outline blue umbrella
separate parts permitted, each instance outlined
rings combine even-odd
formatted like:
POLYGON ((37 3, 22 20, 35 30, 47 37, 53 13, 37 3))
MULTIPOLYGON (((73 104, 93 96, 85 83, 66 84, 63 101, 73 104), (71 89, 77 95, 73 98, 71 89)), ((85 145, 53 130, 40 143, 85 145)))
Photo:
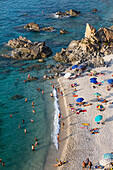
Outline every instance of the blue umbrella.
POLYGON ((109 153, 105 153, 103 156, 103 158, 108 158, 113 159, 113 154, 109 153))
POLYGON ((97 80, 97 78, 93 77, 94 78, 90 78, 90 81, 95 80, 97 80))
POLYGON ((82 65, 80 65, 76 68, 79 69, 83 69, 85 67, 82 65))
POLYGON ((110 84, 113 84, 113 79, 110 79, 106 81, 110 84))
POLYGON ((95 122, 100 122, 98 121, 102 120, 103 116, 101 115, 97 115, 95 118, 95 122))
POLYGON ((73 69, 74 69, 78 67, 78 65, 74 65, 70 68, 73 69))
POLYGON ((90 80, 90 82, 96 84, 98 82, 95 80, 90 80))
POLYGON ((83 98, 77 98, 76 102, 78 102, 78 103, 83 101, 85 99, 83 98))

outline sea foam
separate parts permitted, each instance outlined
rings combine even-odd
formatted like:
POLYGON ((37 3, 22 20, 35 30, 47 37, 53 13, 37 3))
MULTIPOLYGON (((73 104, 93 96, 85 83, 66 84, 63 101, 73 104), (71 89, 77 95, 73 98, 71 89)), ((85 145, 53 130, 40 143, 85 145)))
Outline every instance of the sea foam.
POLYGON ((57 134, 59 134, 60 130, 60 119, 58 119, 58 116, 60 112, 60 108, 59 107, 57 93, 56 89, 53 90, 54 100, 54 107, 55 107, 53 124, 54 128, 53 126, 52 138, 56 148, 57 150, 59 147, 57 139, 57 134))

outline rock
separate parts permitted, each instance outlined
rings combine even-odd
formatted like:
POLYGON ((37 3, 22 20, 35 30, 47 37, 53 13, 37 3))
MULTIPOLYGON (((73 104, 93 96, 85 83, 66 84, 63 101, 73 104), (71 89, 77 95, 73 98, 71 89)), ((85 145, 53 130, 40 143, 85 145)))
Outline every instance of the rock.
POLYGON ((12 48, 13 48, 15 49, 11 52, 12 54, 11 56, 7 55, 1 55, 4 57, 16 59, 31 60, 45 58, 49 57, 52 53, 51 49, 47 46, 46 47, 45 42, 40 43, 36 42, 32 43, 31 41, 24 37, 20 36, 19 38, 11 40, 9 40, 8 45, 9 46, 12 48))
POLYGON ((40 29, 43 31, 52 31, 56 28, 49 26, 51 27, 46 27, 40 29))
POLYGON ((30 77, 26 79, 28 80, 26 81, 34 81, 39 79, 36 77, 30 77))
POLYGON ((12 56, 4 54, 3 54, 0 56, 7 58, 12 58, 12 56))
POLYGON ((107 43, 113 42, 113 32, 112 28, 111 30, 107 28, 100 28, 95 35, 99 40, 101 42, 109 42, 107 43))
POLYGON ((92 12, 95 13, 99 11, 97 9, 93 9, 92 12))
POLYGON ((24 96, 16 94, 17 95, 12 96, 11 99, 14 100, 22 99, 24 96))
POLYGON ((30 23, 24 26, 24 28, 32 31, 37 31, 35 32, 39 31, 38 32, 40 31, 39 25, 35 23, 31 22, 33 23, 30 23))
POLYGON ((47 69, 50 69, 54 67, 54 65, 50 64, 47 66, 47 69))
POLYGON ((96 33, 96 29, 91 25, 87 23, 86 26, 85 38, 86 38, 90 39, 93 33, 94 35, 96 33))
POLYGON ((65 12, 62 12, 58 11, 55 15, 59 16, 58 17, 58 18, 62 18, 68 16, 69 16, 69 14, 65 12))
POLYGON ((61 31, 60 29, 60 34, 64 34, 69 33, 69 32, 63 29, 61 31))
MULTIPOLYGON (((60 73, 60 72, 64 72, 68 66, 67 65, 62 63, 59 63, 55 65, 51 70, 51 72, 60 73)), ((56 75, 56 74, 55 73, 55 75, 56 75)))
POLYGON ((74 17, 79 15, 80 13, 80 11, 76 11, 72 9, 71 9, 68 11, 65 12, 74 17))

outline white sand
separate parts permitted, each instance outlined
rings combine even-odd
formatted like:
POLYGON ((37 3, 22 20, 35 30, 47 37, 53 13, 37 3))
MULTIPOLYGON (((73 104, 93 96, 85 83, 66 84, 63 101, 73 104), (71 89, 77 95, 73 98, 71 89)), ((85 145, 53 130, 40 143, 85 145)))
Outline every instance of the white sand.
MULTIPOLYGON (((92 87, 90 80, 91 77, 87 76, 88 72, 83 73, 83 77, 79 77, 74 80, 69 80, 63 77, 58 78, 58 82, 60 83, 60 87, 64 94, 64 101, 67 112, 68 117, 67 119, 68 123, 67 128, 66 126, 68 132, 67 134, 71 136, 66 140, 64 149, 61 156, 61 160, 65 160, 70 161, 64 165, 60 167, 58 167, 58 169, 67 170, 81 170, 82 168, 82 162, 87 158, 89 158, 93 164, 97 163, 101 159, 103 154, 113 152, 113 104, 109 104, 109 102, 113 101, 113 88, 109 91, 106 90, 107 82, 108 79, 113 78, 112 76, 113 72, 113 63, 112 61, 108 68, 104 67, 93 69, 99 72, 101 72, 105 73, 105 76, 97 76, 97 80, 98 82, 103 81, 105 82, 100 86, 99 86, 94 89, 92 87), (83 114, 82 112, 78 115, 72 112, 67 105, 70 103, 73 104, 74 108, 78 108, 78 106, 76 106, 76 100, 77 98, 72 96, 73 88, 69 85, 73 83, 76 83, 80 85, 78 87, 77 85, 77 90, 76 95, 77 93, 78 97, 83 97, 85 102, 92 103, 92 104, 93 105, 84 107, 84 108, 88 111, 83 114), (107 104, 101 104, 106 107, 105 111, 100 111, 95 107, 101 102, 98 102, 94 93, 97 92, 101 93, 102 97, 109 101, 108 102, 107 104), (99 133, 97 134, 91 135, 88 129, 81 129, 82 123, 88 123, 90 124, 89 128, 96 128, 96 127, 100 128, 99 133), (100 124, 97 125, 94 120, 95 116, 97 115, 99 114, 103 115, 103 116, 106 121, 104 125, 100 124)), ((104 57, 105 61, 109 61, 113 56, 111 55, 104 57)), ((67 69, 66 72, 71 72, 74 70, 71 70, 67 69)))

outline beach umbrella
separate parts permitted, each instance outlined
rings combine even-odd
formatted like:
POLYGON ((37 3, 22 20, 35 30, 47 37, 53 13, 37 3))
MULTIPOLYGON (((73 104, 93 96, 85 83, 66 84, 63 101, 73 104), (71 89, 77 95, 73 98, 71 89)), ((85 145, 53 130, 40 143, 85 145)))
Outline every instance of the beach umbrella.
POLYGON ((66 78, 69 78, 71 75, 71 73, 67 73, 63 76, 66 78))
POLYGON ((109 79, 107 80, 108 84, 113 84, 113 79, 109 79))
POLYGON ((90 81, 97 80, 97 78, 93 77, 94 78, 90 78, 90 81))
POLYGON ((113 160, 109 158, 103 158, 99 161, 100 165, 105 166, 111 163, 112 161, 113 163, 113 160))
POLYGON ((97 105, 97 108, 100 109, 104 108, 104 106, 102 105, 97 105))
POLYGON ((106 158, 113 159, 113 154, 109 153, 105 153, 103 156, 103 158, 106 158))
POLYGON ((79 69, 83 69, 84 67, 84 65, 80 65, 76 68, 79 69))
POLYGON ((101 96, 101 94, 97 92, 95 93, 94 94, 94 95, 99 96, 101 96))
POLYGON ((73 69, 74 69, 78 67, 78 65, 74 65, 70 68, 73 69))
POLYGON ((103 116, 101 115, 97 115, 95 118, 95 122, 100 122, 98 121, 102 120, 103 116))
POLYGON ((77 98, 76 102, 80 103, 81 102, 85 99, 83 98, 77 98))
POLYGON ((89 81, 91 82, 89 83, 92 83, 96 84, 97 82, 97 80, 93 79, 89 81))

